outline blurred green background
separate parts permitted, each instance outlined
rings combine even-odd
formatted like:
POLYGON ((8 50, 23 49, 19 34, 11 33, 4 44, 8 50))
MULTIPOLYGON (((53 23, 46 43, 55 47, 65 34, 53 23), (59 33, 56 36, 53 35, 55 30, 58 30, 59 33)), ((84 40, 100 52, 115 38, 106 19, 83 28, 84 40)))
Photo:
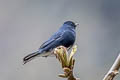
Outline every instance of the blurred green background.
MULTIPOLYGON (((29 63, 25 65, 23 65, 22 61, 23 57, 32 52, 36 51, 42 43, 48 39, 55 31, 57 31, 64 21, 71 20, 79 23, 80 24, 77 28, 77 37, 76 44, 78 45, 78 49, 76 54, 75 55, 76 61, 74 70, 75 76, 80 78, 82 80, 102 80, 102 79, 112 65, 117 56, 120 51, 120 0, 0 0, 0 80, 65 80, 58 77, 57 75, 62 72, 61 66, 55 57, 43 58, 37 58, 29 63)), ((116 78, 116 80, 120 80, 120 73, 116 78)))

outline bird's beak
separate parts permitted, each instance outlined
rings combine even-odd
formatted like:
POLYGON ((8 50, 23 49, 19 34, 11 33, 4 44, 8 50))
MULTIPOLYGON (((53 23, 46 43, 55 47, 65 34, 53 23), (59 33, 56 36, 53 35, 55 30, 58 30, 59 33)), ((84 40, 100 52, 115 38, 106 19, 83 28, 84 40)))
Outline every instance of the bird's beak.
POLYGON ((76 27, 80 24, 76 23, 75 23, 76 27))

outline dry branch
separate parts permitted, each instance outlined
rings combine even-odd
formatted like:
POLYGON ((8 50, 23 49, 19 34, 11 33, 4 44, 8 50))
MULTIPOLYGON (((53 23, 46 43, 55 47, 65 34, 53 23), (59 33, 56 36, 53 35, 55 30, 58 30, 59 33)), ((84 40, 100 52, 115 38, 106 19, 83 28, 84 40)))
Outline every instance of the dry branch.
POLYGON ((120 65, 120 54, 119 54, 111 68, 108 72, 103 79, 104 80, 113 80, 114 77, 119 73, 120 65))

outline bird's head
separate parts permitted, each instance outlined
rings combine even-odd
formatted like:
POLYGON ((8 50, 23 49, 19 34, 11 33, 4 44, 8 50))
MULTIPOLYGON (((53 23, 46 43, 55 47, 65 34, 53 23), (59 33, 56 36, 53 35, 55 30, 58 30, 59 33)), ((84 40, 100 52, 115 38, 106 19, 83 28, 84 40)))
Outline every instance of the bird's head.
POLYGON ((77 23, 75 23, 71 21, 68 21, 64 22, 64 25, 68 25, 73 28, 75 29, 79 24, 77 23))

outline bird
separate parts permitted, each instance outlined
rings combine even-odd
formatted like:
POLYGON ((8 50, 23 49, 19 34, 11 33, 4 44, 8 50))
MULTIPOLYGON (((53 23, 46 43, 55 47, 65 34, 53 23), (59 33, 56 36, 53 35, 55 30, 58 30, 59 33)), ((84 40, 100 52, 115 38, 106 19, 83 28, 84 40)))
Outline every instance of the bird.
POLYGON ((29 54, 23 58, 23 60, 24 64, 25 64, 33 59, 38 56, 43 57, 47 57, 53 54, 53 50, 57 47, 59 46, 63 46, 67 48, 68 50, 74 45, 76 38, 76 28, 79 24, 72 21, 65 21, 62 26, 58 29, 58 31, 53 34, 48 40, 43 43, 37 51, 30 54, 29 54))

